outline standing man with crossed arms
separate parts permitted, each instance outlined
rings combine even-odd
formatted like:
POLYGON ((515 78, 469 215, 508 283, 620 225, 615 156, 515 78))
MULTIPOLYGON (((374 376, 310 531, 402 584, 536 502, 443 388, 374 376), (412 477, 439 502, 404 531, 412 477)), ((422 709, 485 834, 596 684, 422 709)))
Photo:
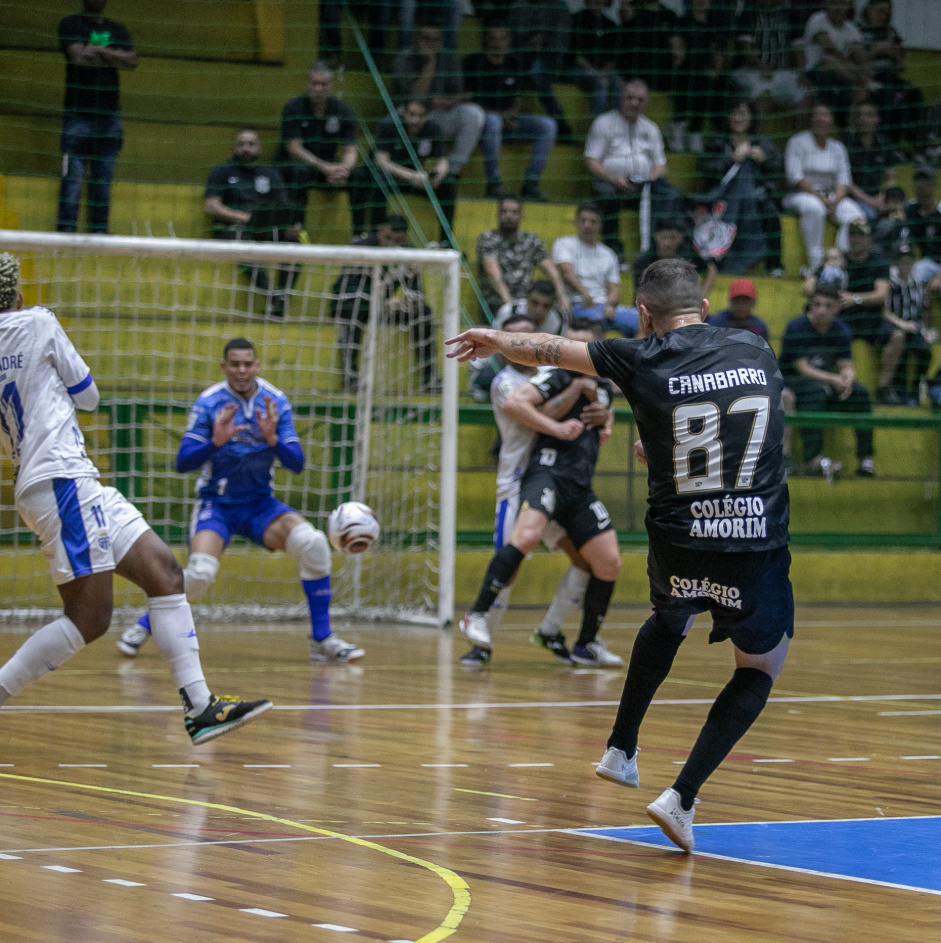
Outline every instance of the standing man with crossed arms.
POLYGON ((500 353, 515 363, 552 365, 614 380, 631 404, 641 437, 634 450, 649 471, 647 528, 650 541, 648 563, 653 611, 636 638, 614 727, 597 774, 623 786, 638 787, 637 736, 643 717, 698 613, 709 610, 714 618, 710 641, 733 640, 736 670, 715 701, 696 742, 674 783, 646 808, 648 813, 677 846, 690 853, 694 846, 692 825, 697 792, 760 715, 784 662, 793 629, 793 597, 789 576, 788 525, 789 501, 782 452, 784 420, 781 373, 771 348, 749 331, 713 327, 703 323, 708 311, 694 267, 683 259, 665 259, 650 265, 636 291, 642 339, 580 342, 544 334, 509 334, 477 328, 447 342, 457 347, 448 355, 463 360, 500 353))

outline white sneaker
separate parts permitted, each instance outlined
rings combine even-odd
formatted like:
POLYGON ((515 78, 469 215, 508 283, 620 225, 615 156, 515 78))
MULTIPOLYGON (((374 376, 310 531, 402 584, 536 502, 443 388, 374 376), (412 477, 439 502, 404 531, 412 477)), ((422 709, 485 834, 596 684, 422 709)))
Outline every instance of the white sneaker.
POLYGON ((584 646, 576 644, 571 651, 571 661, 577 664, 598 667, 619 667, 624 665, 624 660, 608 650, 604 642, 599 639, 596 639, 584 646))
POLYGON ((468 612, 459 622, 460 631, 472 644, 488 651, 492 649, 492 644, 486 615, 474 612, 468 612))
POLYGON ((694 848, 694 840, 692 828, 692 824, 695 812, 695 807, 689 811, 683 810, 678 792, 672 788, 667 788, 657 799, 646 807, 646 811, 651 818, 671 840, 686 852, 691 853, 694 848))
POLYGON ((608 747, 601 761, 596 768, 596 774, 603 779, 625 786, 636 788, 639 784, 639 777, 637 763, 637 752, 628 760, 625 751, 614 747, 608 747))
POLYGON ((140 649, 147 641, 151 633, 145 628, 138 623, 136 623, 124 631, 116 643, 117 648, 125 655, 132 658, 137 656, 140 649))
POLYGON ((365 654, 364 650, 332 634, 322 641, 311 641, 311 660, 320 662, 333 661, 347 663, 356 661, 362 658, 365 654))

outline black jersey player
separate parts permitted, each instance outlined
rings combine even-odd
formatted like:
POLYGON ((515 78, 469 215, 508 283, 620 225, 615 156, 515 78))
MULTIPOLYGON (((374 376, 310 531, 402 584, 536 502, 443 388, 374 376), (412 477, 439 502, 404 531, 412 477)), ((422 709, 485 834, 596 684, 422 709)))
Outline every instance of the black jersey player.
POLYGON ((693 850, 693 805, 698 790, 760 714, 783 664, 793 627, 793 598, 788 572, 788 495, 782 453, 783 415, 781 374, 769 345, 749 332, 703 324, 707 309, 694 268, 681 259, 655 262, 645 273, 636 291, 643 339, 603 341, 584 344, 549 335, 504 334, 479 328, 456 337, 451 355, 463 359, 501 353, 514 362, 552 365, 611 378, 624 392, 633 409, 641 438, 635 450, 650 472, 647 524, 649 539, 648 567, 653 613, 637 634, 617 717, 597 774, 625 786, 637 786, 637 733, 644 714, 698 613, 709 610, 714 620, 710 641, 732 639, 737 670, 715 701, 680 776, 646 809, 668 836, 687 852, 693 850))
MULTIPOLYGON (((579 637, 569 656, 574 663, 602 667, 615 667, 624 664, 597 637, 607 610, 621 564, 617 541, 609 513, 593 491, 591 483, 601 443, 610 433, 610 382, 585 378, 579 373, 561 368, 541 372, 515 390, 508 400, 504 411, 535 429, 541 420, 543 429, 534 444, 520 482, 520 506, 509 540, 496 552, 487 569, 477 600, 459 625, 464 636, 489 659, 491 644, 487 614, 499 594, 512 580, 525 556, 538 546, 551 520, 560 526, 591 571, 582 606, 583 616, 579 637), (556 421, 538 413, 538 406, 568 390, 579 391, 566 414, 556 421), (601 426, 584 424, 580 418, 587 404, 597 402, 608 410, 607 422, 601 426)), ((567 336, 583 344, 600 335, 600 324, 579 318, 566 331, 567 336)))

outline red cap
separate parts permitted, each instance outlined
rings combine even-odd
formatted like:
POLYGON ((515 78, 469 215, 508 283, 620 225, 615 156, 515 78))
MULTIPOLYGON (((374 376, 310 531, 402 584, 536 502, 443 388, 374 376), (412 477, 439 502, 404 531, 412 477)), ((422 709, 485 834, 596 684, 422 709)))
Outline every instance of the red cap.
POLYGON ((752 280, 747 278, 741 278, 732 282, 729 289, 729 298, 744 297, 748 297, 752 299, 756 299, 756 289, 752 280))

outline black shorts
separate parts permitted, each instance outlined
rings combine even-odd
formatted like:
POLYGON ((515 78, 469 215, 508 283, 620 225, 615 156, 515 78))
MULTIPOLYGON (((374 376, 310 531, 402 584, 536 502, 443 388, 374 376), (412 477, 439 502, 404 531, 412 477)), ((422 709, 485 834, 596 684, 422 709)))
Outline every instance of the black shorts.
POLYGON ((613 528, 609 513, 590 487, 586 487, 568 479, 555 476, 549 469, 538 468, 534 471, 525 473, 520 486, 520 510, 530 507, 544 513, 549 519, 557 522, 566 532, 577 550, 597 535, 613 528))
POLYGON ((751 655, 760 655, 772 651, 785 636, 794 637, 794 606, 792 588, 789 578, 790 553, 787 546, 765 551, 738 553, 694 550, 652 540, 648 551, 648 570, 652 603, 655 610, 674 631, 682 634, 693 616, 709 610, 713 617, 713 628, 709 638, 710 643, 731 639, 738 648, 751 655))

